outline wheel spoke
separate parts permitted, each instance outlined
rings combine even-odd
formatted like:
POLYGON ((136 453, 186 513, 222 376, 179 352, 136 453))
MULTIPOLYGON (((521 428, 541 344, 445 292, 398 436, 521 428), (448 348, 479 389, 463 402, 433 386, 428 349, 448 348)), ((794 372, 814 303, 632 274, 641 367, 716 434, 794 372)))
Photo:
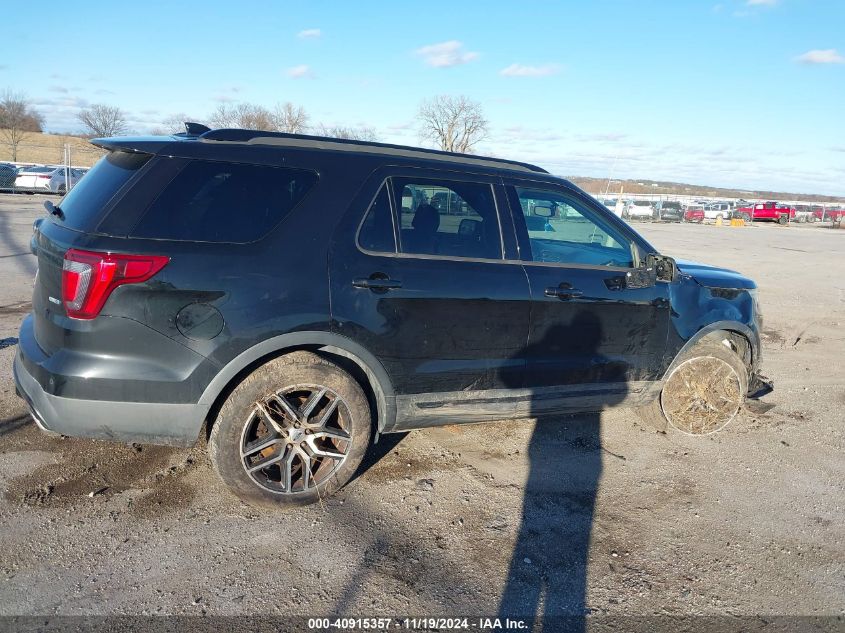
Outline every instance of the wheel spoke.
POLYGON ((348 441, 352 438, 347 432, 341 429, 331 428, 324 428, 314 433, 314 438, 323 438, 348 441))
POLYGON ((311 461, 309 456, 304 451, 300 450, 299 452, 299 456, 302 468, 302 474, 303 490, 306 490, 310 487, 312 478, 311 473, 311 461))
POLYGON ((250 474, 254 473, 283 460, 285 455, 285 450, 283 449, 277 454, 246 467, 247 472, 250 474))
POLYGON ((277 436, 270 437, 264 436, 246 445, 243 449, 241 454, 242 458, 247 457, 277 444, 283 440, 277 436))
POLYGON ((333 399, 322 413, 319 420, 314 425, 308 425, 317 428, 324 428, 329 419, 334 412, 338 408, 340 401, 338 398, 333 399))
POLYGON ((292 422, 298 421, 299 418, 294 408, 290 404, 287 399, 285 395, 279 394, 273 397, 273 402, 277 403, 282 409, 285 416, 292 422))
POLYGON ((300 421, 307 422, 317 405, 327 393, 327 388, 319 388, 313 392, 304 405, 300 409, 301 414, 300 421))
POLYGON ((284 466, 282 469, 282 480, 281 482, 285 491, 289 493, 292 491, 292 476, 293 460, 297 453, 293 450, 288 450, 286 458, 284 462, 284 466))
POLYGON ((313 437, 308 440, 307 444, 310 451, 313 456, 330 458, 336 460, 342 460, 346 455, 338 450, 319 448, 316 444, 313 437))
POLYGON ((280 435, 284 435, 284 428, 273 418, 271 413, 263 402, 258 402, 256 405, 256 410, 268 428, 271 428, 280 435))

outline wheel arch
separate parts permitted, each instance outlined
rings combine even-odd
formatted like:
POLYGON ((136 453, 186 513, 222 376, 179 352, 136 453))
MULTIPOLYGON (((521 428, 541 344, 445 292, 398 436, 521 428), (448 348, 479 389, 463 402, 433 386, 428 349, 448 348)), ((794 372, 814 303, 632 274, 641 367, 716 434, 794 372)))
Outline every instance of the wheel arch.
POLYGON ((267 339, 245 350, 226 364, 204 390, 198 403, 210 406, 206 421, 206 431, 209 432, 220 408, 231 391, 254 369, 272 359, 290 352, 304 350, 311 351, 334 361, 353 376, 361 385, 375 406, 376 422, 374 430, 376 434, 392 426, 396 416, 395 397, 391 381, 382 364, 363 346, 345 337, 326 331, 303 331, 284 334, 267 339))
MULTIPOLYGON (((662 380, 665 380, 678 363, 679 359, 688 351, 697 345, 705 338, 720 332, 726 332, 734 337, 739 336, 747 345, 747 349, 751 356, 746 362, 750 374, 754 372, 759 365, 761 352, 759 334, 745 324, 735 321, 724 320, 711 323, 697 331, 677 352, 663 375, 662 380)), ((734 351, 740 352, 735 347, 734 351)))

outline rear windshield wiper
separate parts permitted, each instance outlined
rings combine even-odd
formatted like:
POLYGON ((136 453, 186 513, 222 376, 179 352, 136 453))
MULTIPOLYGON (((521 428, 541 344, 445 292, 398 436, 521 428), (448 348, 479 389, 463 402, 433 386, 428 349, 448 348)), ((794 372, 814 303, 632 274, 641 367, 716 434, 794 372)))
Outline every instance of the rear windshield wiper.
POLYGON ((52 215, 58 217, 62 222, 65 218, 64 212, 58 206, 54 205, 52 201, 46 200, 44 204, 45 209, 52 215))

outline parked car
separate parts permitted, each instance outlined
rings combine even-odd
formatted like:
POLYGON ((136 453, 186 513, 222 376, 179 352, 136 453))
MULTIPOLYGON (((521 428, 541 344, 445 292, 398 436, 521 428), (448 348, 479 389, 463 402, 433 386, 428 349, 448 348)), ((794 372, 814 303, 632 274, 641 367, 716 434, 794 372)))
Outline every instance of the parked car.
POLYGON ((613 198, 601 200, 602 204, 618 217, 622 217, 625 206, 624 200, 613 198))
POLYGON ((659 219, 663 221, 682 222, 684 218, 684 213, 681 204, 675 201, 662 201, 658 203, 658 208, 657 210, 659 219))
POLYGON ((845 214, 845 209, 826 209, 818 208, 813 210, 812 215, 812 221, 831 221, 835 222, 840 220, 845 214))
POLYGON ((51 192, 65 195, 67 184, 70 184, 71 188, 75 186, 85 173, 85 170, 74 168, 69 168, 65 167, 54 170, 51 175, 49 183, 49 188, 51 192))
POLYGON ((0 189, 13 189, 17 175, 17 169, 14 165, 6 163, 0 163, 0 189))
POLYGON ((787 224, 795 215, 795 210, 790 207, 770 200, 770 202, 760 203, 736 209, 733 215, 747 221, 751 220, 756 221, 774 221, 783 224, 787 224))
POLYGON ((651 220, 656 218, 656 212, 652 202, 647 200, 634 200, 626 207, 623 217, 630 219, 634 219, 643 220, 647 219, 651 220))
POLYGON ((689 205, 685 208, 684 215, 684 220, 687 222, 703 223, 705 216, 705 212, 702 205, 689 205))
POLYGON ((14 185, 16 189, 24 190, 29 193, 38 192, 50 192, 50 182, 54 172, 58 169, 54 166, 31 166, 19 169, 14 185))
POLYGON ((194 124, 192 136, 94 139, 108 153, 57 205, 45 201, 48 215, 36 221, 30 245, 38 261, 31 313, 22 322, 13 369, 16 388, 42 430, 114 441, 190 446, 206 427, 210 458, 222 480, 245 501, 277 507, 319 501, 351 480, 372 441, 382 434, 440 425, 599 410, 613 406, 632 406, 648 423, 698 434, 719 430, 735 416, 749 391, 760 386, 760 318, 754 281, 727 269, 671 259, 581 189, 537 166, 507 160, 413 148, 249 130, 210 130, 194 124), (460 216, 438 211, 418 191, 454 193, 467 205, 460 216))
POLYGON ((814 211, 816 208, 810 205, 795 205, 794 210, 795 210, 794 221, 800 223, 812 222, 815 220, 814 211))
POLYGON ((731 218, 732 208, 731 204, 724 202, 719 202, 717 203, 710 203, 703 207, 704 213, 706 219, 715 220, 721 219, 723 220, 731 218))

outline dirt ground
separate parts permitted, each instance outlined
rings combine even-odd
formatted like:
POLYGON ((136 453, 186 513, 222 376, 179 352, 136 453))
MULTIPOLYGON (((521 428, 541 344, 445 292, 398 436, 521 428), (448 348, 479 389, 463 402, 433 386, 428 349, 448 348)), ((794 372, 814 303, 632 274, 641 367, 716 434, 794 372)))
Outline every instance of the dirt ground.
POLYGON ((625 409, 592 416, 445 428, 384 437, 360 475, 338 495, 317 506, 276 513, 246 507, 224 489, 210 467, 203 444, 189 450, 56 438, 39 433, 14 391, 11 372, 17 328, 28 307, 35 262, 27 247, 32 219, 41 212, 39 196, 0 196, 0 489, 0 615, 31 614, 343 614, 363 616, 517 614, 762 614, 845 615, 845 240, 845 230, 770 226, 737 228, 691 225, 637 225, 663 253, 733 268, 757 279, 765 318, 764 371, 776 383, 769 412, 744 411, 725 431, 702 438, 648 431, 625 409))

